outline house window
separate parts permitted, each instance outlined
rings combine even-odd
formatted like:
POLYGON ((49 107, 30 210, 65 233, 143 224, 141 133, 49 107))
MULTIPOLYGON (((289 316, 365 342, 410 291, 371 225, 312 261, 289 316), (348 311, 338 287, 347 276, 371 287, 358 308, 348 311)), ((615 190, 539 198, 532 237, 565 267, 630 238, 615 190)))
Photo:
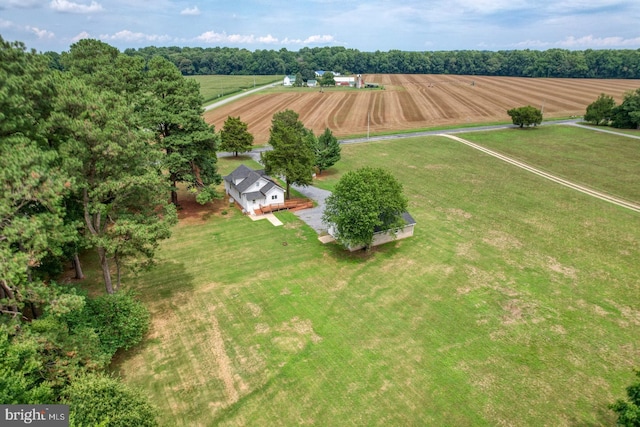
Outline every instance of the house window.
POLYGON ((271 198, 273 200, 277 200, 278 196, 276 195, 272 195, 271 198))

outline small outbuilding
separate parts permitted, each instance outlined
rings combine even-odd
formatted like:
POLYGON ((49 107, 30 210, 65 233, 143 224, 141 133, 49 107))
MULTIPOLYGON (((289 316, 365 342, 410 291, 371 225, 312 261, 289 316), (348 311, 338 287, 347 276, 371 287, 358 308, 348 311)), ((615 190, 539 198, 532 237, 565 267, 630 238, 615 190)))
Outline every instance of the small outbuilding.
POLYGON ((248 213, 252 214, 264 207, 269 207, 283 205, 285 201, 285 189, 276 183, 271 177, 267 176, 264 170, 254 170, 244 165, 240 165, 230 174, 224 177, 225 192, 229 195, 231 201, 239 204, 244 213, 248 213))
MULTIPOLYGON (((373 239, 371 247, 381 245, 396 240, 404 239, 413 236, 414 230, 416 223, 415 219, 406 211, 401 215, 404 222, 403 226, 397 229, 387 230, 376 230, 374 233, 373 239)), ((356 246, 350 246, 346 248, 352 252, 364 248, 364 245, 360 245, 356 246)), ((335 230, 333 226, 330 226, 328 230, 328 234, 335 238, 335 230)))

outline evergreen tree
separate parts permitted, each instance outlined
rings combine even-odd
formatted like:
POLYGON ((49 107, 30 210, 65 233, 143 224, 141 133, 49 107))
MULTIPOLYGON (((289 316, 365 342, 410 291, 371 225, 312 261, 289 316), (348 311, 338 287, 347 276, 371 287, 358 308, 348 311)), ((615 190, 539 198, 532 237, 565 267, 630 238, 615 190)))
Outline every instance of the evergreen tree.
POLYGON ((162 175, 159 166, 163 154, 150 144, 133 109, 123 97, 110 91, 101 91, 74 78, 66 77, 59 81, 60 93, 56 102, 57 112, 52 116, 51 126, 65 136, 60 148, 64 169, 74 180, 73 190, 83 208, 83 216, 90 244, 95 247, 99 257, 107 293, 113 293, 119 287, 119 276, 115 288, 112 283, 109 259, 114 257, 119 267, 124 256, 142 255, 141 260, 151 261, 159 241, 170 236, 170 226, 176 222, 175 208, 168 206, 163 195, 168 191, 166 180, 162 175))
POLYGON ((0 313, 18 321, 22 318, 37 316, 37 306, 46 290, 45 284, 33 276, 32 272, 48 254, 55 253, 59 254, 64 243, 71 238, 69 229, 64 226, 62 200, 71 183, 59 166, 58 154, 49 147, 49 135, 44 124, 49 119, 53 107, 51 99, 55 94, 54 81, 44 56, 26 52, 24 45, 20 43, 9 43, 0 38, 0 151, 0 234, 0 313))
POLYGON ((169 175, 169 179, 173 186, 171 192, 171 200, 174 205, 178 205, 177 190, 177 182, 186 183, 188 188, 197 193, 197 201, 203 204, 217 197, 214 187, 223 180, 217 171, 216 147, 219 143, 219 135, 215 133, 214 127, 207 124, 202 117, 202 100, 196 80, 183 78, 179 71, 171 62, 161 57, 155 57, 148 63, 147 88, 152 95, 145 113, 145 122, 154 129, 157 143, 166 152, 162 162, 169 175))
POLYGON ((340 160, 341 148, 337 138, 332 133, 330 129, 326 128, 323 134, 317 138, 315 146, 315 165, 318 171, 318 174, 332 166, 340 160))
POLYGON ((273 114, 269 143, 274 149, 270 151, 264 152, 261 155, 267 174, 283 175, 286 183, 286 198, 290 198, 290 184, 309 185, 313 182, 313 169, 315 158, 312 146, 307 136, 310 131, 306 130, 302 122, 298 120, 299 115, 292 110, 287 110, 273 114))
POLYGON ((225 122, 223 128, 220 132, 220 137, 221 141, 220 148, 221 151, 233 152, 237 158, 239 152, 240 153, 251 151, 253 144, 254 138, 252 134, 248 132, 248 128, 247 124, 241 121, 239 117, 233 117, 229 116, 225 122))

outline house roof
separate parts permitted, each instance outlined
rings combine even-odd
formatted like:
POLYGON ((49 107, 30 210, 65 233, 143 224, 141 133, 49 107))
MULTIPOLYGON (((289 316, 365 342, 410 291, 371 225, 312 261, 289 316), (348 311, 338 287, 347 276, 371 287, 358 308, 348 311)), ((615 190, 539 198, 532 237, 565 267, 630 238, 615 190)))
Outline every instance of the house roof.
POLYGON ((416 223, 415 219, 406 211, 402 213, 402 217, 406 223, 406 225, 415 225, 416 223))
MULTIPOLYGON (((416 223, 415 219, 406 211, 400 215, 405 223, 402 227, 413 225, 417 224, 416 223)), ((386 231, 387 230, 377 226, 374 228, 374 232, 376 233, 384 231, 386 231)))
POLYGON ((264 170, 253 170, 242 164, 230 174, 223 178, 241 194, 245 193, 245 191, 249 189, 258 181, 263 177, 267 182, 259 191, 247 192, 246 195, 249 200, 255 200, 264 196, 270 190, 274 187, 279 187, 270 177, 266 175, 264 170), (234 184, 236 180, 242 180, 236 185, 234 184))
POLYGON ((268 191, 277 186, 274 182, 269 180, 268 183, 257 191, 245 193, 247 200, 255 200, 260 199, 265 196, 266 196, 268 191))
POLYGON ((245 179, 253 170, 249 168, 243 164, 239 166, 233 171, 228 175, 224 177, 225 180, 232 183, 237 180, 241 179, 245 179))

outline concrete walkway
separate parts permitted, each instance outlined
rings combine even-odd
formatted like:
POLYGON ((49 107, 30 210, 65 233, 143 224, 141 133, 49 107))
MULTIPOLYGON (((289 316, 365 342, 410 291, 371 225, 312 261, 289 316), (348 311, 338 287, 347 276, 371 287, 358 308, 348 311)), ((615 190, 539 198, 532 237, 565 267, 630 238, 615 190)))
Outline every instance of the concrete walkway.
POLYGON ((267 213, 269 214, 257 215, 249 215, 252 221, 256 221, 264 219, 267 219, 272 225, 277 226, 281 226, 284 224, 272 213, 267 213))

